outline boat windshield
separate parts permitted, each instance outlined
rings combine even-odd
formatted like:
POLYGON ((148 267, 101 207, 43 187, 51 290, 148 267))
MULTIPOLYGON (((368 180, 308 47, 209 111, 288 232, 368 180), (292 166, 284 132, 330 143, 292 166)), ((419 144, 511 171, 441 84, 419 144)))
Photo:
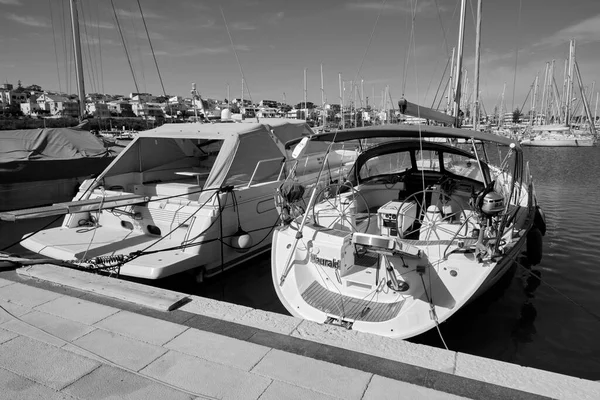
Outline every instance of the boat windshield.
POLYGON ((483 174, 476 159, 457 154, 449 153, 445 153, 443 159, 443 166, 444 170, 450 172, 455 175, 472 179, 483 182, 484 179, 483 174))
POLYGON ((163 182, 190 179, 195 181, 197 176, 206 177, 211 170, 220 151, 224 141, 218 140, 153 137, 141 137, 126 149, 107 172, 106 176, 111 176, 134 173, 139 183, 150 182, 163 182))
POLYGON ((403 151, 399 152, 386 154, 368 159, 362 166, 359 172, 359 176, 361 180, 366 180, 372 177, 381 175, 392 174, 397 174, 403 172, 412 167, 411 155, 409 151, 403 151))

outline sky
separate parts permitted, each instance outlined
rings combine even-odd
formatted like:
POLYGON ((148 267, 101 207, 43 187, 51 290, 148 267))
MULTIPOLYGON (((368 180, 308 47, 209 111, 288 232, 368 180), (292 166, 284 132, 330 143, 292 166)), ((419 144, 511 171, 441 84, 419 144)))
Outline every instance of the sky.
MULTIPOLYGON (((379 106, 386 85, 395 104, 403 96, 409 101, 428 106, 439 103, 438 87, 444 88, 447 78, 442 76, 453 47, 457 47, 460 0, 220 0, 78 0, 86 91, 126 95, 132 92, 148 92, 159 96, 163 91, 152 54, 152 45, 166 94, 189 97, 192 82, 204 98, 226 98, 228 84, 232 98, 241 96, 242 74, 247 84, 243 96, 257 102, 262 99, 300 103, 304 97, 304 70, 307 77, 307 100, 321 104, 321 64, 323 69, 325 102, 340 103, 339 74, 344 82, 344 102, 348 102, 353 95, 351 82, 357 82, 357 104, 363 87, 363 101, 379 106), (150 36, 149 42, 144 26, 144 19, 150 36)), ((507 110, 519 108, 529 109, 531 88, 536 76, 543 82, 546 63, 556 59, 555 76, 558 86, 562 88, 564 61, 568 55, 570 38, 577 41, 576 57, 585 86, 590 90, 594 80, 600 90, 600 0, 483 0, 480 77, 480 92, 484 108, 489 113, 500 104, 505 83, 504 103, 507 110)), ((46 89, 74 93, 76 88, 70 27, 69 0, 0 0, 0 82, 36 84, 46 89)), ((470 84, 468 96, 473 99, 476 0, 467 0, 463 66, 470 84)), ((590 106, 595 107, 596 88, 590 106)))

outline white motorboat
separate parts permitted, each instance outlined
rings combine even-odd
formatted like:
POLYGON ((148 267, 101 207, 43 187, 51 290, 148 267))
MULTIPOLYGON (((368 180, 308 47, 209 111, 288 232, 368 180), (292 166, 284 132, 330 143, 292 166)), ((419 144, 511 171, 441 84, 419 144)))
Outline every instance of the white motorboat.
POLYGON ((198 280, 214 275, 269 250, 272 233, 279 217, 273 203, 274 191, 280 187, 290 168, 313 181, 323 162, 323 152, 314 152, 288 163, 283 143, 313 133, 304 121, 269 118, 268 122, 167 124, 153 130, 140 132, 120 155, 95 179, 84 182, 73 202, 60 204, 44 209, 25 210, 8 216, 15 220, 44 215, 67 214, 61 227, 45 230, 23 240, 22 245, 32 251, 54 259, 66 260, 91 269, 114 269, 122 275, 151 279, 161 278, 184 271, 192 270, 198 280))
MULTIPOLYGON (((337 148, 360 146, 361 151, 348 173, 340 177, 340 183, 320 182, 314 186, 306 210, 274 231, 272 250, 272 279, 279 299, 293 316, 395 338, 408 338, 434 328, 487 290, 503 276, 526 245, 531 264, 541 260, 541 242, 545 227, 543 216, 537 204, 529 170, 518 142, 505 137, 470 130, 430 126, 386 125, 312 135, 309 142, 334 143, 337 148), (499 165, 493 167, 488 159, 488 153, 502 152, 499 165), (383 139, 370 147, 363 144, 374 139, 383 139)), ((286 208, 295 209, 297 205, 292 202, 286 208)))

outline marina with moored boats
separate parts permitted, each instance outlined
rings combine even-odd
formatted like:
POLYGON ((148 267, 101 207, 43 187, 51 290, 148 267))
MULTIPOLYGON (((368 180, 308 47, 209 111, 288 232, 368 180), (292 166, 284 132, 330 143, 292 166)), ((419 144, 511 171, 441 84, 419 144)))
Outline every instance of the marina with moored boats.
MULTIPOLYGON (((0 380, 34 381, 36 391, 88 399, 97 396, 89 390, 111 374, 124 374, 117 392, 146 396, 145 381, 169 398, 205 396, 217 398, 379 398, 391 388, 408 393, 457 398, 571 398, 593 399, 600 395, 593 338, 600 317, 593 308, 597 274, 591 267, 600 255, 590 244, 600 237, 594 227, 600 223, 590 201, 600 193, 589 185, 589 175, 600 168, 591 89, 584 85, 572 38, 565 66, 563 94, 554 80, 554 61, 547 63, 541 102, 535 77, 529 113, 523 107, 504 113, 504 87, 500 106, 487 116, 479 90, 482 0, 477 0, 473 82, 463 66, 467 0, 457 1, 458 44, 449 58, 430 108, 416 103, 424 96, 405 94, 406 71, 400 97, 395 101, 388 84, 379 96, 366 96, 363 76, 367 50, 353 80, 346 81, 336 72, 340 104, 328 103, 321 61, 321 105, 308 102, 307 67, 304 71, 303 101, 294 106, 272 100, 253 101, 245 74, 232 31, 255 29, 236 22, 229 24, 220 5, 220 11, 241 77, 241 98, 231 100, 229 85, 224 101, 208 98, 203 91, 212 82, 192 83, 191 98, 167 95, 140 1, 138 7, 163 92, 160 100, 140 88, 119 20, 133 14, 111 6, 137 92, 109 102, 105 95, 86 96, 79 24, 84 0, 70 0, 78 96, 41 93, 41 87, 4 84, 0 92, 1 109, 14 113, 13 101, 45 127, 0 133, 0 160, 0 177, 10 177, 10 190, 24 191, 0 204, 0 367, 0 380), (49 112, 58 120, 72 108, 77 103, 78 128, 45 128, 49 112), (48 361, 62 367, 60 377, 48 378, 35 371, 48 361), (129 129, 113 118, 116 109, 140 119, 129 129), (96 135, 81 130, 86 115, 94 118, 96 135), (72 373, 69 364, 80 365, 83 376, 72 373), (14 356, 14 348, 37 349, 14 356)), ((371 40, 387 3, 381 3, 371 40)), ((405 70, 416 55, 406 53, 405 70)), ((410 4, 413 16, 419 13, 416 2, 410 4)), ((100 85, 88 70, 92 85, 100 85)))

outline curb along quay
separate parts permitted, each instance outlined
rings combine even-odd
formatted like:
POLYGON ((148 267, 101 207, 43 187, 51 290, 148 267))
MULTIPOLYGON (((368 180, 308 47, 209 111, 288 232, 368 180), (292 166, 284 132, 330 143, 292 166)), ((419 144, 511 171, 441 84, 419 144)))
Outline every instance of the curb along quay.
POLYGON ((2 399, 156 399, 547 399, 600 399, 600 383, 393 339, 376 336, 195 296, 191 296, 120 280, 47 265, 0 272, 0 382, 2 399))

